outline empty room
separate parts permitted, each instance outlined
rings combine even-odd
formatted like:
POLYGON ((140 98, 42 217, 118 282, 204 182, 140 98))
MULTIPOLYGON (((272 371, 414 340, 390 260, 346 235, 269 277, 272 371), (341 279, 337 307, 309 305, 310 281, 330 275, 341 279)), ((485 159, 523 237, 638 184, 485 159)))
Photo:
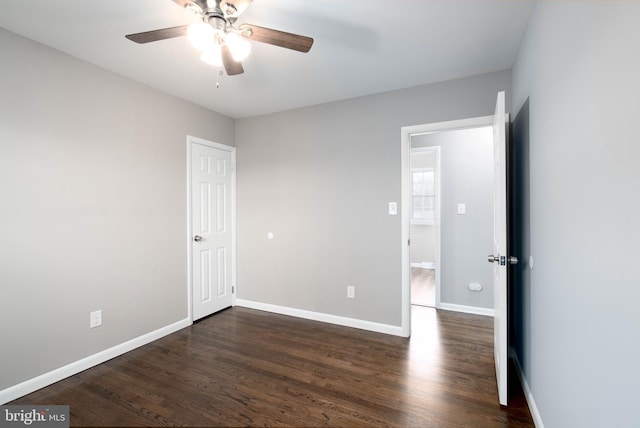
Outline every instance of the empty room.
POLYGON ((635 405, 640 392, 636 366, 640 358, 640 283, 633 267, 640 240, 640 146, 634 120, 640 115, 640 1, 488 0, 326 0, 113 0, 104 2, 31 0, 0 3, 0 426, 226 426, 640 427, 635 405), (430 292, 418 291, 417 278, 428 278, 430 292))

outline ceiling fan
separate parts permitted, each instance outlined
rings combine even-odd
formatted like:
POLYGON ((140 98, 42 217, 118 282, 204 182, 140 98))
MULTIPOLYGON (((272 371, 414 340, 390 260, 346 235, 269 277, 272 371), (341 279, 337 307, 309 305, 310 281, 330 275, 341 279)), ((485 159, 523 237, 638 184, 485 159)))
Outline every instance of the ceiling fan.
POLYGON ((250 4, 254 0, 172 0, 177 4, 198 16, 202 22, 197 24, 185 25, 126 35, 127 39, 142 44, 177 37, 188 36, 192 44, 202 52, 201 61, 219 67, 223 66, 228 75, 236 75, 244 72, 241 62, 250 53, 250 45, 247 41, 257 41, 305 53, 309 51, 313 43, 312 38, 250 24, 243 24, 235 26, 238 18, 250 4))

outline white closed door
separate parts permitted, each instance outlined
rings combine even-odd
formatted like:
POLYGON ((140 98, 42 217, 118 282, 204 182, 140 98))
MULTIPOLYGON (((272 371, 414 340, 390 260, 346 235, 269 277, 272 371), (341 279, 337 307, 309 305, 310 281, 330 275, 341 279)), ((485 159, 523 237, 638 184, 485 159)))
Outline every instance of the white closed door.
POLYGON ((507 293, 509 288, 507 270, 509 265, 518 262, 514 257, 510 257, 507 253, 507 201, 506 134, 508 118, 505 111, 505 92, 498 92, 493 126, 494 144, 494 233, 493 254, 489 256, 489 262, 494 263, 494 355, 499 401, 501 405, 507 405, 508 341, 508 320, 507 293))
POLYGON ((192 305, 194 321, 228 307, 233 304, 232 237, 232 151, 191 142, 191 192, 192 234, 191 238, 192 252, 192 305))

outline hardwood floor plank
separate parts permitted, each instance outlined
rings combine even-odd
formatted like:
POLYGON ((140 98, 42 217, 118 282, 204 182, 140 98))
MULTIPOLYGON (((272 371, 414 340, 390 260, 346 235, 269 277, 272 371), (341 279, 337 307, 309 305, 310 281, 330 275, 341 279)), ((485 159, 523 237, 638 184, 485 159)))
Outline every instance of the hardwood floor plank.
POLYGON ((19 399, 9 404, 70 404, 72 426, 329 426, 534 427, 519 384, 513 382, 509 408, 498 404, 493 360, 492 318, 421 308, 414 310, 414 333, 410 339, 397 337, 241 308, 231 308, 166 337, 19 399))

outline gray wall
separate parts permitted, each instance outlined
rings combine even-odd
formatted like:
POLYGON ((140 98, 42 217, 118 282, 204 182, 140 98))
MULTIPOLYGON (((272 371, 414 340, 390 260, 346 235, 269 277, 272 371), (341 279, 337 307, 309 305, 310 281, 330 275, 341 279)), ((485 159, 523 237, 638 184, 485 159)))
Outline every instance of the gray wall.
POLYGON ((431 263, 435 263, 436 228, 434 225, 412 224, 410 227, 411 245, 410 252, 411 264, 431 263))
POLYGON ((0 207, 0 390, 173 323, 187 318, 186 183, 186 134, 234 145, 234 121, 134 82, 0 29, 0 207), (104 325, 89 330, 89 312, 102 308, 104 325))
POLYGON ((534 265, 521 293, 529 298, 523 299, 521 340, 517 352, 545 427, 638 427, 640 423, 637 400, 640 395, 638 378, 640 310, 640 282, 636 268, 640 238, 640 171, 638 164, 640 149, 637 126, 640 94, 640 58, 638 54, 640 3, 633 1, 614 2, 538 2, 513 71, 513 106, 517 113, 529 98, 530 229, 524 233, 534 265))
POLYGON ((486 256, 493 252, 493 136, 491 127, 441 132, 411 137, 411 147, 441 146, 441 302, 469 306, 473 306, 493 309, 493 267, 486 260, 486 256), (470 283, 480 283, 484 289, 480 292, 470 291, 468 287, 470 283), (466 215, 457 214, 457 203, 466 203, 466 215))
POLYGON ((401 202, 400 165, 400 131, 403 126, 482 116, 493 114, 497 91, 510 91, 510 70, 467 78, 236 121, 238 176, 237 214, 238 218, 238 297, 242 299, 399 326, 401 322, 401 216, 388 216, 387 205, 389 201, 401 202), (356 299, 346 299, 346 285, 356 286, 356 299), (274 240, 267 240, 267 232, 274 232, 274 240))

